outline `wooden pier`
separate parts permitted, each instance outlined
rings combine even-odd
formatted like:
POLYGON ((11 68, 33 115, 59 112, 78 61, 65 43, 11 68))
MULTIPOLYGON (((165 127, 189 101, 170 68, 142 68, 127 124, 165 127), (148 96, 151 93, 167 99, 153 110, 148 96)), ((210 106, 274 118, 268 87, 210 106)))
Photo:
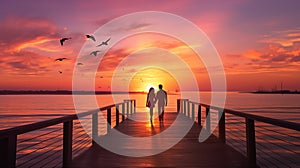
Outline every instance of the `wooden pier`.
MULTIPOLYGON (((219 139, 213 135, 209 139, 202 143, 199 143, 198 138, 201 128, 197 123, 194 123, 188 134, 177 144, 170 149, 166 151, 156 155, 144 157, 130 157, 118 155, 107 150, 98 145, 95 145, 81 155, 75 158, 70 166, 71 167, 250 167, 249 163, 246 157, 241 154, 230 147, 219 141, 219 139)), ((189 118, 176 112, 166 112, 164 122, 160 122, 156 118, 151 126, 150 121, 142 122, 137 122, 131 119, 127 119, 121 124, 113 128, 127 135, 138 137, 145 137, 157 134, 167 129, 178 116, 186 120, 190 120, 189 118)), ((146 119, 148 114, 143 112, 137 112, 130 118, 135 118, 146 119)), ((143 144, 137 144, 134 149, 132 149, 132 144, 129 143, 128 146, 124 146, 125 151, 126 150, 140 150, 143 144)), ((166 138, 165 139, 161 139, 161 141, 167 141, 170 139, 166 138)), ((183 127, 186 125, 177 125, 183 127)), ((98 137, 102 139, 106 137, 98 137)))
MULTIPOLYGON (((124 102, 103 107, 78 114, 62 116, 48 120, 11 128, 0 131, 0 167, 105 167, 258 167, 279 167, 283 166, 290 167, 300 167, 300 139, 299 134, 300 128, 300 124, 241 112, 212 106, 205 104, 190 101, 187 99, 179 99, 177 102, 177 112, 166 112, 164 122, 159 122, 157 118, 151 123, 147 118, 148 113, 136 111, 136 100, 124 100, 124 102), (108 137, 111 133, 111 129, 115 129, 127 135, 135 137, 147 137, 161 133, 170 127, 178 117, 183 121, 188 121, 193 124, 188 133, 176 144, 171 148, 159 154, 143 157, 131 157, 119 155, 103 148, 96 143, 97 140, 108 137), (213 132, 208 139, 200 143, 198 139, 200 131, 213 132), (79 121, 79 119, 85 118, 89 126, 90 130, 84 130, 79 121), (107 124, 105 128, 99 127, 103 121, 99 121, 99 115, 105 118, 107 124), (94 142, 87 134, 86 131, 95 140, 94 142), (99 132, 105 130, 105 134, 98 134, 99 132), (233 135, 233 138, 229 138, 229 134, 233 135), (234 145, 227 145, 232 141, 234 145), (217 120, 212 118, 217 116, 217 120), (78 150, 82 152, 78 154, 78 150)), ((132 145, 122 145, 123 150, 138 150, 145 144, 141 143, 132 145)), ((185 122, 175 124, 178 127, 186 128, 185 122)), ((167 138, 158 139, 163 142, 171 140, 167 138)))

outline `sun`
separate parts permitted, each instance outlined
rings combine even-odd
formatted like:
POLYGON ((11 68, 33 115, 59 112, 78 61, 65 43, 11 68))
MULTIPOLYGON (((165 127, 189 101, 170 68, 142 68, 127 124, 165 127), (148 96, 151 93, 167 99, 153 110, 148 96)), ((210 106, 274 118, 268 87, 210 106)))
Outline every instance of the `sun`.
POLYGON ((157 89, 157 87, 152 84, 147 84, 145 90, 146 88, 145 92, 148 92, 151 87, 153 87, 156 91, 157 89))
POLYGON ((137 91, 148 92, 151 87, 155 88, 155 92, 158 91, 158 85, 161 84, 164 86, 165 90, 174 90, 179 87, 178 86, 177 82, 172 76, 172 75, 165 71, 161 69, 155 68, 149 68, 138 71, 132 78, 131 78, 129 86, 129 90, 132 91, 137 91))

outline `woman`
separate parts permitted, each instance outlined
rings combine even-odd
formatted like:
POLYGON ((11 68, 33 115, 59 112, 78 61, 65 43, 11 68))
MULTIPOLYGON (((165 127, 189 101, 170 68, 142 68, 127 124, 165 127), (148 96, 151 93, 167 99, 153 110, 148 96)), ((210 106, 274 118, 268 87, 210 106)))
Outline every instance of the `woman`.
POLYGON ((153 110, 155 102, 156 97, 154 92, 155 92, 153 87, 152 86, 149 90, 148 94, 147 95, 146 107, 149 107, 150 109, 150 120, 152 123, 153 111, 153 110))

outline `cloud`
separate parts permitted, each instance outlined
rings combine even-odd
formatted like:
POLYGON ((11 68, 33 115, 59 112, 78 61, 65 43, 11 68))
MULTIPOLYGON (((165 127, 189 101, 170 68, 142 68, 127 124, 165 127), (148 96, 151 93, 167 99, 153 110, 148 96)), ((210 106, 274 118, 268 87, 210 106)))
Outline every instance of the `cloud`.
MULTIPOLYGON (((177 55, 184 61, 194 70, 201 68, 201 63, 198 57, 195 59, 192 54, 194 54, 190 48, 181 42, 177 40, 172 39, 169 37, 162 37, 161 35, 147 34, 141 35, 130 37, 121 41, 111 48, 108 51, 101 59, 101 62, 98 63, 100 56, 99 54, 97 57, 91 56, 87 56, 83 55, 78 61, 83 63, 85 65, 80 67, 80 71, 87 73, 95 73, 90 71, 96 66, 98 73, 100 73, 100 76, 106 76, 106 78, 112 76, 113 72, 126 57, 134 53, 133 57, 139 57, 139 61, 133 60, 124 64, 123 67, 119 67, 124 70, 122 70, 122 75, 120 78, 125 77, 127 72, 136 71, 136 67, 143 66, 143 61, 147 61, 148 59, 152 59, 157 60, 154 58, 159 57, 163 60, 165 56, 160 53, 154 53, 155 49, 155 48, 159 48, 164 49, 172 53, 177 55), (152 47, 154 50, 151 50, 152 47)), ((165 59, 164 62, 168 62, 169 65, 175 69, 178 68, 174 62, 170 62, 170 60, 165 59)))
POLYGON ((8 62, 7 64, 11 66, 12 68, 23 69, 28 69, 28 66, 24 64, 24 62, 17 61, 15 62, 8 62))
POLYGON ((298 56, 300 52, 299 47, 299 43, 298 41, 296 42, 291 43, 291 45, 287 46, 282 45, 278 43, 270 43, 268 44, 264 47, 260 49, 255 50, 251 50, 245 53, 244 55, 252 61, 263 61, 271 63, 278 62, 282 62, 289 63, 289 59, 290 60, 294 59, 292 58, 298 56))
POLYGON ((264 43, 276 43, 281 45, 282 46, 288 46, 295 45, 292 43, 299 42, 300 40, 300 28, 295 28, 297 29, 292 29, 276 31, 273 31, 268 34, 266 34, 257 42, 264 43))
POLYGON ((152 23, 141 22, 143 21, 139 21, 133 22, 132 21, 128 22, 122 23, 122 27, 116 28, 114 30, 114 27, 111 31, 115 33, 122 32, 128 32, 140 30, 145 28, 152 25, 150 24, 152 23))
POLYGON ((298 56, 293 57, 289 60, 292 62, 300 62, 300 55, 298 56))
POLYGON ((68 32, 59 27, 49 20, 40 18, 14 17, 10 17, 3 21, 5 23, 0 25, 0 64, 2 68, 0 73, 4 74, 21 75, 37 75, 46 74, 52 71, 56 73, 58 69, 72 72, 76 53, 80 48, 83 42, 85 41, 84 34, 75 32, 68 32), (60 46, 59 39, 64 36, 72 37, 72 41, 68 42, 64 47, 60 46), (66 57, 70 60, 61 62, 54 62, 55 58, 59 57, 66 57))
POLYGON ((46 38, 46 37, 50 39, 57 38, 59 37, 59 33, 58 35, 59 30, 55 25, 54 23, 49 20, 36 18, 14 17, 9 17, 4 20, 0 27, 0 33, 1 31, 0 39, 0 43, 2 43, 6 45, 13 46, 11 45, 17 46, 26 41, 31 41, 34 39, 41 38, 39 39, 46 38))
POLYGON ((123 58, 125 58, 131 52, 127 51, 129 50, 124 48, 122 49, 117 49, 109 51, 103 58, 101 61, 101 64, 100 62, 98 71, 112 71, 116 68, 123 58))
POLYGON ((269 60, 272 62, 282 62, 287 60, 290 56, 288 55, 280 55, 273 57, 269 60))
POLYGON ((34 50, 37 52, 55 53, 56 54, 60 52, 67 53, 69 54, 74 53, 73 50, 78 51, 75 49, 80 47, 85 41, 84 34, 76 32, 69 32, 69 31, 59 27, 53 22, 51 20, 43 18, 21 17, 11 17, 6 18, 0 26, 0 48, 5 52, 19 51, 24 49, 27 50, 34 50), (71 43, 69 41, 67 46, 61 47, 58 40, 63 37, 72 37, 71 43))
POLYGON ((277 72, 295 72, 299 71, 300 55, 300 45, 299 41, 295 41, 287 46, 285 46, 279 43, 267 43, 262 47, 258 49, 253 49, 249 50, 243 54, 230 54, 224 56, 224 65, 227 74, 245 74, 254 73, 277 72))
MULTIPOLYGON (((123 48, 119 48, 116 46, 110 49, 102 59, 100 64, 99 65, 99 71, 110 71, 114 70, 123 59, 129 55, 135 52, 154 47, 165 49, 176 54, 179 54, 177 53, 180 48, 181 51, 180 56, 187 59, 189 58, 186 54, 185 56, 186 50, 186 49, 181 47, 183 44, 179 42, 173 41, 165 41, 163 40, 159 41, 151 39, 151 40, 145 38, 143 42, 139 43, 134 43, 129 47, 123 48)), ((134 41, 137 39, 135 38, 140 38, 140 36, 138 37, 133 37, 129 39, 122 41, 117 45, 122 47, 124 43, 125 44, 129 41, 134 41)), ((151 53, 147 53, 142 52, 139 56, 145 57, 146 62, 148 57, 149 59, 149 54, 151 55, 151 53)), ((90 62, 90 64, 94 64, 94 62, 90 62)), ((86 60, 87 63, 90 60, 86 60)), ((135 63, 138 64, 134 61, 133 64, 135 63)), ((139 55, 134 55, 137 56, 139 55)), ((142 63, 137 63, 140 64, 142 63)))
POLYGON ((105 25, 103 24, 107 23, 117 17, 115 16, 113 17, 112 15, 111 17, 107 17, 99 19, 98 18, 92 21, 94 25, 94 26, 98 28, 100 26, 105 25))
POLYGON ((0 71, 0 72, 8 74, 15 74, 13 75, 20 74, 45 74, 48 72, 53 70, 53 63, 54 63, 52 59, 43 55, 38 54, 34 52, 22 50, 23 51, 17 52, 13 52, 8 56, 1 56, 0 66, 3 68, 0 71))

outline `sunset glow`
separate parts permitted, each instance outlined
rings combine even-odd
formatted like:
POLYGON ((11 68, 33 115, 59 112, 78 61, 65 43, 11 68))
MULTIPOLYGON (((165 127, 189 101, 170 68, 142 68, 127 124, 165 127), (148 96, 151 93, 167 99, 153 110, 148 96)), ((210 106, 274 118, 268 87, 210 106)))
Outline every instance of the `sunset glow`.
MULTIPOLYGON (((154 24, 160 18, 146 19, 124 23, 121 29, 111 28, 109 35, 101 35, 95 43, 85 38, 85 34, 92 34, 99 28, 113 19, 133 12, 144 11, 161 11, 175 14, 188 20, 205 33, 214 45, 219 53, 224 66, 227 82, 227 90, 232 91, 252 91, 261 88, 268 90, 274 89, 283 83, 284 89, 299 90, 300 82, 300 52, 299 1, 288 2, 277 0, 270 2, 235 0, 229 2, 217 1, 211 2, 190 0, 186 1, 175 0, 171 2, 151 1, 133 1, 126 3, 122 1, 92 1, 88 3, 79 0, 62 2, 58 1, 44 2, 30 1, 18 2, 5 0, 0 2, 1 6, 0 19, 1 23, 0 30, 0 55, 1 75, 0 90, 72 90, 72 78, 74 67, 78 67, 76 60, 83 45, 88 44, 93 48, 102 41, 112 37, 111 43, 122 32, 132 32, 145 29, 154 24), (61 47, 59 40, 63 37, 73 37, 61 47), (66 57, 66 61, 53 61, 57 58, 66 57)), ((147 58, 143 53, 150 48, 161 48, 179 57, 190 67, 196 77, 200 90, 211 90, 210 78, 206 68, 201 59, 199 59, 191 49, 200 45, 190 46, 179 40, 165 35, 154 33, 146 33, 127 37, 113 45, 103 58, 96 73, 95 80, 95 90, 110 90, 113 73, 123 59, 137 51, 146 63, 152 54, 164 57, 157 52, 149 53, 147 58)), ((168 90, 177 91, 179 85, 173 75, 158 69, 138 70, 138 67, 143 65, 142 61, 133 61, 131 65, 126 65, 119 79, 120 83, 125 80, 130 81, 130 91, 147 91, 152 86, 162 83, 166 86, 168 90), (132 78, 126 74, 133 71, 137 74, 132 78), (156 76, 151 76, 152 72, 156 76)), ((175 29, 181 30, 185 37, 193 38, 193 34, 185 31, 184 25, 178 25, 175 29)), ((95 62, 96 57, 87 54, 87 58, 91 63, 95 62)), ((176 63, 165 60, 171 68, 176 68, 176 63)), ((88 70, 89 64, 79 66, 84 72, 88 70)), ((178 68, 176 73, 181 74, 187 73, 178 68)))
POLYGON ((158 89, 158 85, 161 84, 168 87, 167 89, 172 92, 176 91, 179 87, 175 79, 169 74, 168 73, 158 69, 150 68, 139 72, 131 79, 130 84, 129 90, 136 91, 141 91, 148 92, 151 87, 153 87, 155 90, 156 92, 158 89))

